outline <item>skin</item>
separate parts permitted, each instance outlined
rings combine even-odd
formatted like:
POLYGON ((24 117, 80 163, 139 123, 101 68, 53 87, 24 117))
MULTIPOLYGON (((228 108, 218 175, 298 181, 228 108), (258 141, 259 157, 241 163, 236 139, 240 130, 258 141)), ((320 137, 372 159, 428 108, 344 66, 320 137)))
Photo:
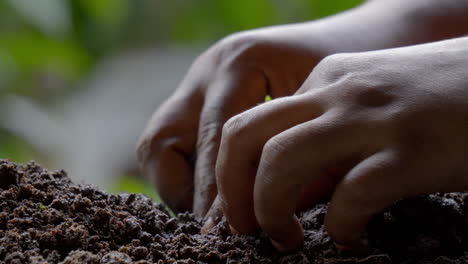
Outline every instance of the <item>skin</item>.
POLYGON ((225 124, 216 167, 218 188, 225 214, 232 227, 241 232, 252 232, 259 225, 270 237, 278 248, 285 251, 299 247, 302 242, 302 229, 294 214, 303 189, 326 175, 327 168, 335 167, 340 161, 357 160, 335 187, 325 221, 328 233, 338 244, 354 247, 360 247, 360 235, 371 217, 399 199, 423 193, 462 191, 468 189, 468 166, 466 160, 468 153, 468 78, 468 38, 416 46, 363 53, 338 54, 327 58, 317 65, 301 87, 293 96, 282 98, 256 107, 232 118, 225 124))
POLYGON ((197 58, 173 95, 155 112, 141 138, 138 149, 138 156, 143 172, 153 179, 163 200, 176 212, 193 211, 198 217, 206 217, 205 230, 210 228, 222 214, 226 216, 234 232, 251 233, 261 228, 271 237, 274 245, 281 251, 288 251, 299 247, 302 242, 302 230, 294 215, 296 211, 308 208, 322 198, 332 197, 326 220, 327 233, 341 246, 354 248, 360 245, 360 235, 370 217, 400 198, 421 193, 468 189, 466 161, 468 141, 468 77, 464 77, 468 66, 468 38, 395 49, 388 49, 455 37, 468 33, 468 1, 404 0, 375 0, 347 12, 318 21, 266 28, 234 34, 218 42, 197 58), (277 99, 261 104, 267 94, 277 99))

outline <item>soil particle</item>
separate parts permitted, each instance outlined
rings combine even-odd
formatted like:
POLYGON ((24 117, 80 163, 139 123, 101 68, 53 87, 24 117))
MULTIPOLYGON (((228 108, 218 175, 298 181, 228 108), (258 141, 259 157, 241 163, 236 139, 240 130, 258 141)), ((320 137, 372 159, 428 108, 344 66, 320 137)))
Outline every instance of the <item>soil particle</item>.
POLYGON ((399 201, 375 217, 369 225, 366 236, 369 241, 369 249, 364 253, 354 254, 338 251, 326 233, 323 224, 327 204, 320 204, 299 215, 305 237, 304 247, 299 251, 285 256, 275 251, 264 234, 256 236, 231 236, 226 222, 222 221, 206 235, 200 235, 201 224, 189 213, 180 214, 175 218, 170 216, 166 208, 144 196, 135 194, 109 194, 89 185, 77 185, 72 183, 64 171, 50 172, 36 164, 18 165, 0 159, 0 264, 7 263, 183 263, 193 264, 214 263, 262 263, 363 264, 416 263, 455 264, 468 263, 468 195, 463 193, 434 194, 415 197, 399 201))

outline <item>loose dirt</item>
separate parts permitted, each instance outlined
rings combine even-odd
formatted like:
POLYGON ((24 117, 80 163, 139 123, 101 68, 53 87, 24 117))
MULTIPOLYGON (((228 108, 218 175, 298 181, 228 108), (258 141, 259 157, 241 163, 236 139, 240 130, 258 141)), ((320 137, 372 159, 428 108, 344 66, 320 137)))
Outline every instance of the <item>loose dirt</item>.
POLYGON ((190 214, 180 214, 175 218, 171 217, 164 206, 153 202, 145 196, 134 194, 110 194, 91 186, 73 184, 64 171, 50 172, 36 164, 18 165, 0 159, 0 263, 212 263, 274 263, 359 264, 390 263, 468 263, 468 195, 460 193, 426 195, 400 201, 384 212, 376 216, 370 225, 366 235, 370 243, 370 250, 359 255, 338 251, 324 230, 323 221, 327 208, 326 204, 320 204, 299 216, 305 231, 305 246, 294 254, 282 255, 275 252, 265 235, 251 236, 230 236, 225 222, 221 222, 207 235, 199 235, 201 224, 190 214))

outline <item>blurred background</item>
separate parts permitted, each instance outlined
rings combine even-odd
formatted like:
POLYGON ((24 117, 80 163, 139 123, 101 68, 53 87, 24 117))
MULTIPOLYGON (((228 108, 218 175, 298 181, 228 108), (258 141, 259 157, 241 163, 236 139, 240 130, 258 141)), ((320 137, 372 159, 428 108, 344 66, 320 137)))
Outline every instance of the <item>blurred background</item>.
POLYGON ((111 192, 124 191, 141 192, 158 199, 152 188, 139 174, 135 156, 135 144, 148 119, 155 108, 171 94, 195 57, 217 40, 230 33, 270 25, 306 21, 330 15, 360 4, 363 0, 342 0, 338 1, 312 0, 176 0, 169 1, 155 0, 0 0, 0 158, 6 158, 16 162, 35 160, 52 169, 66 169, 75 181, 95 184, 111 192))

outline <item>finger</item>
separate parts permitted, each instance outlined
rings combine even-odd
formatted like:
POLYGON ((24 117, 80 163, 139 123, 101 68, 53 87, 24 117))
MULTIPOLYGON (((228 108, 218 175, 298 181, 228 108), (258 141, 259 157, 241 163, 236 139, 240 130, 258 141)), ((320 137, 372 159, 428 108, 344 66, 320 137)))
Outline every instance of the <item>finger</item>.
MULTIPOLYGON (((348 162, 341 163, 330 169, 326 169, 325 173, 316 181, 304 187, 297 207, 297 211, 302 211, 307 209, 316 204, 321 200, 326 199, 331 195, 334 188, 339 181, 346 173, 349 169, 352 163, 348 162)), ((215 199, 210 209, 206 215, 204 224, 201 230, 201 233, 206 234, 217 224, 221 221, 223 214, 221 201, 219 195, 215 199)))
POLYGON ((195 151, 196 140, 198 124, 198 114, 201 110, 203 99, 201 95, 196 93, 186 92, 182 95, 180 94, 175 94, 164 103, 160 107, 153 115, 148 124, 140 140, 137 153, 142 171, 147 176, 155 183, 157 191, 162 200, 175 212, 190 211, 192 207, 193 195, 193 165, 191 160, 195 151))
POLYGON ((232 118, 225 124, 221 141, 220 151, 218 155, 216 167, 216 174, 218 190, 223 206, 223 210, 228 221, 233 228, 241 233, 250 233, 255 231, 258 227, 253 208, 253 189, 257 167, 264 144, 273 136, 295 125, 314 118, 320 115, 322 110, 318 104, 304 97, 297 97, 293 96, 274 100, 256 107, 232 118))
POLYGON ((197 150, 197 162, 196 162, 194 183, 195 187, 193 208, 196 215, 201 218, 205 216, 217 194, 215 171, 215 165, 221 137, 222 125, 232 116, 256 105, 263 102, 267 93, 267 83, 264 73, 258 70, 245 68, 240 72, 231 72, 228 74, 220 74, 214 79, 210 85, 201 114, 198 133, 197 150))
POLYGON ((331 197, 336 186, 339 182, 346 174, 355 164, 355 161, 351 160, 347 161, 341 162, 326 168, 325 168, 322 174, 318 176, 317 180, 315 180, 303 187, 298 204, 297 203, 296 213, 312 208, 313 206, 322 201, 328 201, 331 197))
POLYGON ((365 228, 371 217, 399 199, 414 192, 411 185, 404 181, 408 178, 409 172, 407 167, 402 166, 402 162, 398 158, 395 151, 390 150, 386 150, 377 153, 364 160, 349 172, 337 187, 330 203, 326 217, 325 222, 328 233, 336 243, 342 247, 356 249, 363 247, 366 243, 361 240, 361 236, 365 228))
POLYGON ((281 251, 288 251, 298 248, 302 244, 303 236, 299 223, 294 214, 299 203, 302 189, 313 182, 320 181, 326 170, 341 161, 349 160, 358 153, 363 152, 364 142, 360 137, 361 124, 338 119, 338 115, 331 112, 327 113, 314 120, 300 124, 277 135, 267 142, 263 150, 255 182, 254 196, 255 214, 260 226, 269 236, 277 249, 281 251))
POLYGON ((203 234, 205 234, 209 232, 213 227, 219 223, 222 219, 223 214, 221 201, 219 196, 217 196, 213 202, 211 207, 207 213, 205 219, 205 221, 202 227, 201 232, 203 234))

